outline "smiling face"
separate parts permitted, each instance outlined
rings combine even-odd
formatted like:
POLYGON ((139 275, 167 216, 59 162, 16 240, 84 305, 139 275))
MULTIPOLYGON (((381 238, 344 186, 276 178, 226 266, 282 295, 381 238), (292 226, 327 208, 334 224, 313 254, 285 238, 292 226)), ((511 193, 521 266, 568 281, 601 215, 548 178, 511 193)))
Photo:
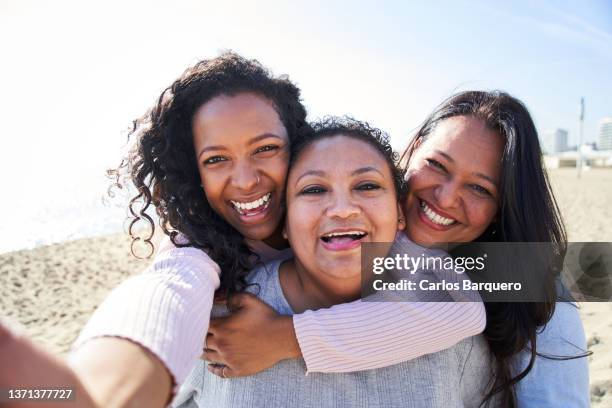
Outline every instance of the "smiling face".
POLYGON ((426 246, 438 243, 455 242, 470 242, 479 237, 493 221, 498 210, 499 182, 504 141, 500 135, 486 127, 484 122, 471 116, 456 116, 440 122, 424 142, 418 147, 410 161, 408 168, 409 195, 404 205, 408 235, 416 243, 426 246))
POLYGON ((288 150, 289 140, 286 129, 272 103, 265 98, 251 93, 243 93, 233 96, 220 95, 201 106, 194 115, 192 125, 194 144, 201 180, 207 200, 214 210, 246 238, 260 240, 268 238, 276 231, 283 216, 282 202, 289 158, 288 150))
POLYGON ((361 266, 361 256, 360 247, 362 242, 392 242, 398 229, 404 226, 398 224, 399 208, 392 174, 388 164, 379 152, 367 142, 349 136, 337 135, 315 141, 302 152, 290 172, 287 187, 287 218, 285 232, 292 246, 298 266, 307 271, 309 276, 325 287, 333 289, 340 279, 359 290, 361 266))

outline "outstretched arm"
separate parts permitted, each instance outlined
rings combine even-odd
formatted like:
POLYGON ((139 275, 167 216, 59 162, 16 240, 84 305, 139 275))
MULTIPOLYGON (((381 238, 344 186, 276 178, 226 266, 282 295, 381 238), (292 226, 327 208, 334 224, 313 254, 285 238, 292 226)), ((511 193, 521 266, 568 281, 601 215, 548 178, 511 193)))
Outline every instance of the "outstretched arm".
POLYGON ((70 363, 90 392, 102 406, 134 406, 162 407, 167 404, 175 386, 180 385, 191 370, 201 352, 202 346, 208 326, 214 291, 219 284, 219 268, 204 252, 193 248, 173 248, 161 253, 144 273, 131 278, 113 290, 109 296, 96 311, 75 343, 70 359, 70 363))
POLYGON ((170 401, 172 394, 172 377, 163 364, 157 357, 140 346, 125 339, 109 337, 95 338, 77 350, 70 358, 70 365, 89 395, 95 402, 97 407, 128 407, 132 406, 153 407, 165 407, 170 401))
MULTIPOLYGON (((90 396, 75 373, 63 360, 48 353, 27 339, 12 332, 0 322, 0 367, 0 388, 5 392, 9 389, 71 389, 74 394, 74 400, 65 402, 60 401, 43 403, 42 405, 55 408, 64 407, 97 408, 90 396)), ((6 407, 36 408, 42 406, 39 400, 9 402, 6 395, 2 395, 1 406, 6 407)))

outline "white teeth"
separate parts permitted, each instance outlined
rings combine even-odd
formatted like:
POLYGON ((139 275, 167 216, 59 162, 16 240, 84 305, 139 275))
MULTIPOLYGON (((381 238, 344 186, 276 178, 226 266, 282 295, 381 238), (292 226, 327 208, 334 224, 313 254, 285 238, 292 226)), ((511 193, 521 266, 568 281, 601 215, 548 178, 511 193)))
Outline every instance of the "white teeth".
POLYGON ((450 218, 443 217, 435 212, 429 207, 427 205, 424 201, 420 201, 420 205, 422 209, 424 214, 426 215, 429 220, 436 224, 445 226, 450 225, 456 222, 456 221, 450 218))
POLYGON ((345 232, 334 232, 322 235, 327 238, 337 236, 356 235, 362 236, 367 234, 366 233, 362 231, 347 231, 345 232))
POLYGON ((268 203, 271 197, 271 192, 258 199, 251 202, 244 203, 230 200, 233 206, 242 214, 241 210, 247 210, 256 209, 268 203))

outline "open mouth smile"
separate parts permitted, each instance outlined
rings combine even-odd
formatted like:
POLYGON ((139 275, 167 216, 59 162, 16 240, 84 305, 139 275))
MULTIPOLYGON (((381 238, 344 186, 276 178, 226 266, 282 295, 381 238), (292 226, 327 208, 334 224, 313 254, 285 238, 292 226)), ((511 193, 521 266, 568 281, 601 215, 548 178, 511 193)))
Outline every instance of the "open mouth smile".
POLYGON ((347 250, 359 247, 363 239, 368 235, 367 232, 360 230, 345 230, 343 231, 337 230, 325 234, 320 237, 323 247, 329 250, 338 251, 347 250))
POLYGON ((230 200, 232 206, 241 216, 246 217, 251 217, 262 213, 269 207, 271 200, 272 193, 268 193, 255 200, 248 202, 242 202, 238 201, 230 200))
POLYGON ((438 213, 433 209, 423 200, 419 200, 419 204, 420 214, 425 217, 428 221, 437 226, 442 227, 448 227, 458 223, 458 221, 452 218, 445 217, 438 213))

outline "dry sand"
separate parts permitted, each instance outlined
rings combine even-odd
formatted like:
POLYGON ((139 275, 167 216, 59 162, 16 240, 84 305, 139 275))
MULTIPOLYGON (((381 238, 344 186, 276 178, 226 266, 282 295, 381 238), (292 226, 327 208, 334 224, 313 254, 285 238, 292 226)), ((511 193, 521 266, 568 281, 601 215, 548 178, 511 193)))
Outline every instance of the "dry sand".
POLYGON ((9 322, 18 324, 37 342, 58 353, 65 353, 91 314, 106 296, 110 290, 131 275, 144 268, 146 263, 131 256, 129 252, 129 239, 123 234, 83 239, 33 249, 13 252, 0 255, 0 316, 8 318, 9 322))
MULTIPOLYGON (((612 170, 607 170, 596 169, 582 173, 581 178, 577 178, 575 169, 558 169, 550 172, 552 184, 568 229, 568 239, 575 242, 598 241, 612 242, 612 170)), ((589 359, 592 406, 597 408, 612 407, 612 302, 602 303, 589 302, 580 304, 582 318, 587 337, 587 344, 589 349, 593 354, 589 359)))
MULTIPOLYGON (((148 262, 135 259, 129 255, 129 239, 121 234, 106 237, 85 239, 29 250, 19 251, 0 255, 0 316, 23 326, 28 334, 39 343, 58 353, 65 353, 90 315, 113 287, 129 276, 143 269, 148 262)), ((574 169, 551 170, 551 179, 568 228, 570 241, 612 241, 612 170, 594 170, 586 172, 578 180, 574 169)), ((581 312, 586 330, 589 348, 594 354, 589 358, 593 407, 612 407, 612 303, 582 303, 581 312)))

